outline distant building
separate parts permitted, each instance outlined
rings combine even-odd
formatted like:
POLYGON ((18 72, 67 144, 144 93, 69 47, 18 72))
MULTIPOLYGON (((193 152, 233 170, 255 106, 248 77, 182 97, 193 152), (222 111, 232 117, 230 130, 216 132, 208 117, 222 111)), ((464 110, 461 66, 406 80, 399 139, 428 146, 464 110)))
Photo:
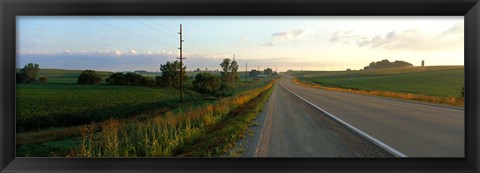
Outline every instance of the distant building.
POLYGON ((422 60, 422 67, 424 67, 425 63, 424 65, 424 60, 422 60))
POLYGON ((267 75, 259 74, 256 76, 259 78, 265 78, 266 76, 267 75))

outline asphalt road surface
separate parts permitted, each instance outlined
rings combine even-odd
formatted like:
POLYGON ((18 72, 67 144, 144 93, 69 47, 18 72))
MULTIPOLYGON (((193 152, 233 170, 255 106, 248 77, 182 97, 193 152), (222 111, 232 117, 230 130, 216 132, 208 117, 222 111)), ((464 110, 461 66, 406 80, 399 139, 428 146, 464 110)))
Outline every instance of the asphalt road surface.
POLYGON ((263 157, 363 157, 390 157, 394 156, 413 157, 464 157, 464 110, 460 109, 406 101, 400 101, 393 99, 325 90, 301 86, 292 83, 289 75, 279 81, 268 102, 266 108, 263 112, 266 116, 265 122, 256 151, 256 156, 263 157), (358 131, 356 132, 328 116, 329 113, 358 131), (368 138, 357 132, 366 134, 368 138), (318 110, 322 108, 325 112, 318 110))

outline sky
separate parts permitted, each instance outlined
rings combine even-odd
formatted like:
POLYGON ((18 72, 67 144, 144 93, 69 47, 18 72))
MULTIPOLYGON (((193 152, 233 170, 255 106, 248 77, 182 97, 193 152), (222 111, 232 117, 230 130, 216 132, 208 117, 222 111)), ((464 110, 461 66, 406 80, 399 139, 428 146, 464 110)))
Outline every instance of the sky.
POLYGON ((39 63, 41 68, 76 69, 80 70, 87 69, 113 71, 132 71, 136 70, 159 71, 160 64, 176 60, 179 56, 179 28, 182 23, 183 51, 184 63, 188 70, 205 69, 211 70, 220 69, 219 65, 224 58, 235 58, 242 71, 248 62, 248 70, 269 68, 276 69, 280 72, 288 70, 344 70, 348 68, 355 70, 360 69, 372 62, 387 59, 391 61, 400 60, 409 62, 418 67, 424 59, 426 65, 464 65, 464 16, 411 16, 407 17, 391 16, 265 16, 84 16, 17 16, 17 67, 22 67, 28 63, 39 63))

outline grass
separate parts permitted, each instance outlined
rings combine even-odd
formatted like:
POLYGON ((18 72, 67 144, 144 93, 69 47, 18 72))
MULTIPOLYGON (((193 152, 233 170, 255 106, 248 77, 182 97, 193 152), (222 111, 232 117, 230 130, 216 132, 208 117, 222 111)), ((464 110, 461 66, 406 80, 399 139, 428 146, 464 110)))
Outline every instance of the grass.
MULTIPOLYGON (((174 107, 179 106, 179 91, 174 89, 156 88, 151 88, 135 86, 88 85, 64 84, 50 84, 46 85, 36 84, 17 84, 17 130, 20 132, 25 131, 42 129, 54 127, 65 127, 75 125, 87 124, 93 122, 100 122, 110 118, 126 118, 136 114, 164 107, 174 107)), ((185 100, 193 100, 202 98, 198 93, 188 90, 185 94, 185 100)))
POLYGON ((43 156, 56 157, 60 157, 69 156, 71 153, 71 148, 79 145, 80 143, 81 142, 73 138, 67 138, 65 139, 56 141, 52 141, 38 144, 29 144, 25 145, 17 146, 17 156, 30 157, 43 156))
POLYGON ((228 152, 229 156, 235 157, 239 157, 244 148, 241 147, 229 152, 229 150, 235 147, 237 141, 245 137, 246 134, 250 134, 253 132, 249 131, 249 127, 253 125, 253 121, 262 110, 267 100, 273 91, 273 87, 272 87, 251 101, 231 112, 227 118, 217 125, 208 130, 207 135, 206 135, 192 146, 184 150, 180 156, 185 157, 204 157, 219 156, 228 152))
POLYGON ((341 91, 397 98, 401 99, 423 101, 432 103, 445 104, 456 106, 464 106, 464 100, 461 96, 461 91, 464 84, 464 71, 463 66, 434 66, 430 67, 411 67, 401 68, 383 69, 368 71, 340 72, 309 72, 297 73, 298 79, 294 81, 295 83, 318 88, 341 91))
MULTIPOLYGON (((219 100, 214 103, 190 108, 170 111, 163 115, 156 116, 145 121, 138 121, 120 122, 114 119, 110 119, 102 126, 88 126, 82 129, 81 134, 81 143, 79 147, 75 149, 74 156, 87 157, 168 157, 182 154, 186 151, 191 149, 194 144, 202 139, 206 139, 210 135, 209 131, 214 131, 218 126, 232 115, 232 111, 240 110, 241 106, 246 104, 253 100, 273 86, 273 81, 264 86, 242 92, 230 97, 226 97, 219 100)), ((234 138, 235 134, 229 133, 224 138, 234 138)), ((237 127, 228 125, 228 129, 234 130, 237 127)), ((205 157, 210 154, 204 152, 205 157)))

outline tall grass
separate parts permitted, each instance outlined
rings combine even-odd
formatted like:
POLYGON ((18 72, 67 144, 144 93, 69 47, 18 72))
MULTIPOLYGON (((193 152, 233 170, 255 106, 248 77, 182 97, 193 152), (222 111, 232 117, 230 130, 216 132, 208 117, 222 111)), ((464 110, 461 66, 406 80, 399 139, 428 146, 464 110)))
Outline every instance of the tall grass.
POLYGON ((419 94, 407 93, 402 93, 387 91, 374 91, 358 90, 342 88, 322 86, 318 84, 305 83, 300 81, 295 78, 294 77, 293 82, 296 84, 309 87, 318 88, 327 90, 336 91, 355 93, 369 95, 389 97, 394 98, 406 100, 413 100, 426 102, 438 104, 445 104, 453 106, 462 107, 464 106, 464 98, 450 97, 444 98, 419 94))
POLYGON ((114 119, 110 119, 105 125, 101 126, 90 125, 81 130, 81 145, 72 152, 73 156, 84 157, 168 157, 178 155, 178 152, 186 149, 198 140, 207 136, 207 132, 215 128, 218 123, 227 118, 230 112, 255 98, 273 86, 274 81, 264 86, 257 88, 241 92, 231 97, 224 98, 214 103, 178 111, 170 111, 163 115, 156 116, 145 121, 133 121, 120 122, 114 119))
POLYGON ((180 156, 185 157, 199 157, 222 156, 227 155, 233 157, 238 157, 241 152, 241 148, 239 145, 236 150, 231 150, 237 145, 236 142, 245 137, 248 133, 249 128, 253 123, 256 118, 261 112, 267 100, 275 87, 272 87, 259 96, 238 108, 234 111, 230 113, 228 119, 223 121, 212 130, 208 131, 208 134, 202 138, 191 147, 187 148, 180 156))

